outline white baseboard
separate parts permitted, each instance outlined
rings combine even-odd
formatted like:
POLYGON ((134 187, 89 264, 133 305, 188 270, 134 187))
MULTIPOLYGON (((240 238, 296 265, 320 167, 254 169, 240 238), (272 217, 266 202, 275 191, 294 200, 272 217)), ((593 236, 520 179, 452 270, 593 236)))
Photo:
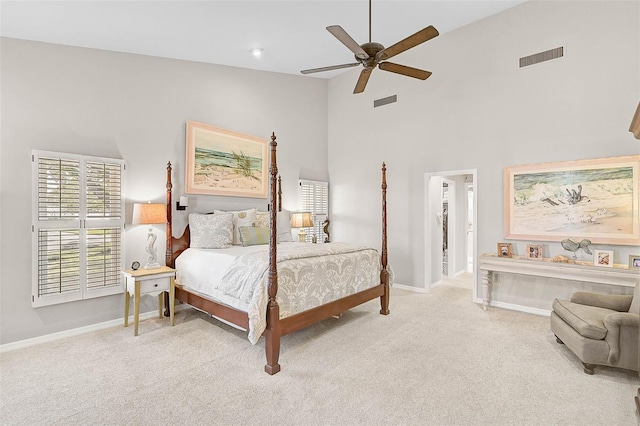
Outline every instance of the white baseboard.
MULTIPOLYGON (((18 341, 0 345, 0 353, 11 351, 57 340, 90 332, 119 326, 123 326, 124 321, 124 317, 107 321, 82 327, 72 329, 18 341)), ((158 313, 156 309, 145 313, 140 313, 139 320, 144 320, 152 318, 157 318, 158 313)), ((178 312, 189 307, 186 303, 175 307, 175 312, 178 312)), ((130 316, 129 324, 130 328, 133 324, 133 316, 130 316)))
POLYGON ((420 293, 426 293, 430 292, 427 289, 411 286, 395 283, 394 283, 392 287, 393 288, 420 293))
MULTIPOLYGON (((520 305, 509 303, 497 301, 490 301, 489 306, 499 308, 518 311, 542 316, 550 316, 551 312, 552 311, 548 310, 520 305)), ((473 301, 478 304, 482 304, 482 298, 478 298, 473 301)))

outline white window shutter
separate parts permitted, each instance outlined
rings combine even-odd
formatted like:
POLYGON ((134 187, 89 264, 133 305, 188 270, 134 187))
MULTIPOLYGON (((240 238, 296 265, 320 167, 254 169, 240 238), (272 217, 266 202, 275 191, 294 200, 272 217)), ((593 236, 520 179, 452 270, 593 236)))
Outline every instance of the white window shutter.
POLYGON ((124 225, 122 186, 124 164, 122 160, 82 156, 34 150, 32 155, 34 188, 32 221, 33 225, 33 292, 32 303, 33 307, 120 293, 123 287, 120 275, 123 260, 122 245, 122 232, 124 225))
POLYGON ((44 157, 38 157, 38 202, 37 206, 38 216, 38 220, 49 220, 78 219, 80 214, 80 208, 79 204, 80 198, 80 165, 78 160, 44 157))
POLYGON ((38 229, 38 252, 37 263, 38 267, 37 286, 37 294, 38 298, 56 294, 80 294, 80 276, 78 272, 78 267, 80 263, 80 245, 79 240, 80 236, 79 229, 38 229))

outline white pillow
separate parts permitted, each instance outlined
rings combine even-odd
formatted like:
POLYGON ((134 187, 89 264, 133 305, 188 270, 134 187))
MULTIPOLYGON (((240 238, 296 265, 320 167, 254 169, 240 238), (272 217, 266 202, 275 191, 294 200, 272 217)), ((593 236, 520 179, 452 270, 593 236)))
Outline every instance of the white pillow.
POLYGON ((218 210, 214 210, 214 214, 233 214, 233 236, 232 245, 241 245, 242 243, 240 239, 239 228, 241 226, 254 226, 256 222, 256 208, 240 211, 229 211, 227 212, 218 210))
MULTIPOLYGON (((291 230, 290 222, 291 212, 283 209, 280 213, 278 211, 277 220, 278 242, 288 242, 293 241, 291 230)), ((255 226, 264 227, 270 228, 270 212, 262 212, 258 211, 256 214, 256 222, 255 226)))
POLYGON ((278 213, 277 218, 277 226, 278 242, 289 242, 293 241, 291 229, 291 212, 284 209, 278 213))
POLYGON ((261 227, 265 227, 270 228, 270 212, 265 212, 257 211, 256 214, 256 224, 255 226, 261 227))
POLYGON ((189 215, 190 239, 190 248, 214 249, 227 248, 231 246, 233 235, 233 214, 199 214, 193 213, 189 215))

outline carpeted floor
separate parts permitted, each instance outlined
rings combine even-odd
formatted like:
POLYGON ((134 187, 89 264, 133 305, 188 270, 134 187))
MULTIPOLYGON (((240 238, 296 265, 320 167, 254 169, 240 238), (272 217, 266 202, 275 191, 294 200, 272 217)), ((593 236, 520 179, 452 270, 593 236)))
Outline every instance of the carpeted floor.
POLYGON ((0 354, 0 425, 100 424, 325 425, 636 425, 634 398, 640 382, 635 372, 598 367, 594 376, 583 374, 580 362, 567 348, 556 343, 546 317, 492 308, 487 313, 471 302, 471 290, 443 285, 426 295, 393 289, 389 316, 378 315, 379 301, 370 302, 345 313, 341 319, 331 319, 283 338, 280 362, 283 370, 273 377, 264 373, 264 340, 252 347, 243 333, 189 308, 176 314, 176 327, 169 327, 168 320, 154 319, 140 322, 140 336, 134 337, 132 328, 113 328, 0 354))

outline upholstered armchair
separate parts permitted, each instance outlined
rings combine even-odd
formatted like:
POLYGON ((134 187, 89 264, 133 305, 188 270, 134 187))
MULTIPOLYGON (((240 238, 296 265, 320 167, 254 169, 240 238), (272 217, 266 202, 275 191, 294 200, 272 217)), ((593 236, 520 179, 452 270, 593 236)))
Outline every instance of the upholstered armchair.
POLYGON ((594 374, 594 368, 598 365, 602 365, 638 371, 638 351, 640 307, 640 285, 636 285, 634 295, 613 295, 584 292, 577 292, 572 295, 570 300, 555 299, 553 303, 553 309, 550 320, 551 328, 556 337, 558 343, 564 344, 582 361, 585 374, 594 374))

